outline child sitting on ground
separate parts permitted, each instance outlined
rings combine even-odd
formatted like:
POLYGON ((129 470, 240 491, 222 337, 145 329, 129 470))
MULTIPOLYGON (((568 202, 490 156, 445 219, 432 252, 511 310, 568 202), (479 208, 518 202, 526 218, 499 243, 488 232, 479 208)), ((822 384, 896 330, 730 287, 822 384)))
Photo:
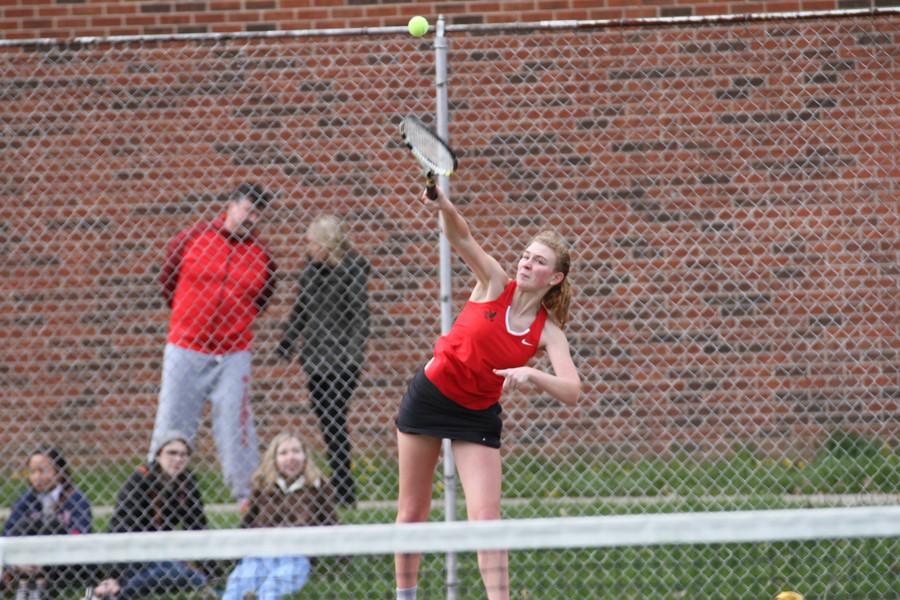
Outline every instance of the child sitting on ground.
MULTIPOLYGON (((241 522, 242 528, 279 527, 291 527, 335 524, 336 520, 332 487, 309 457, 306 448, 298 435, 286 432, 276 436, 268 447, 254 476, 249 504, 241 522)), ((268 600, 283 598, 301 589, 308 580, 311 568, 310 558, 304 556, 283 556, 279 557, 248 557, 241 560, 229 577, 223 600, 245 600, 259 598, 268 600)))

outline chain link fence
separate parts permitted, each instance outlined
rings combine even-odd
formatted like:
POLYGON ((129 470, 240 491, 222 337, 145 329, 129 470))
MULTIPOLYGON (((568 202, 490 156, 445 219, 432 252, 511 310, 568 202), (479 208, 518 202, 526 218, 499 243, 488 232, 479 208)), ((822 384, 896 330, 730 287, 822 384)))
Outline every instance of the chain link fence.
MULTIPOLYGON (((612 27, 452 27, 449 31, 449 131, 461 161, 448 190, 487 251, 510 269, 532 235, 553 228, 573 243, 574 312, 567 333, 583 383, 582 401, 573 409, 526 391, 503 398, 505 513, 517 517, 898 502, 898 361, 897 16, 881 16, 612 27)), ((397 486, 393 418, 409 377, 425 362, 439 333, 438 226, 434 209, 418 201, 422 179, 396 132, 401 116, 414 113, 434 125, 434 55, 431 41, 372 30, 363 32, 5 44, 0 54, 1 336, 0 460, 3 507, 11 507, 38 477, 32 453, 48 443, 63 450, 78 489, 93 507, 92 531, 108 531, 117 493, 150 454, 172 312, 161 291, 168 256, 186 260, 200 282, 187 301, 216 333, 192 350, 215 358, 213 382, 238 374, 229 393, 242 419, 224 427, 217 451, 211 405, 203 402, 190 464, 213 528, 237 526, 245 478, 227 447, 253 423, 256 437, 239 442, 256 454, 285 428, 299 432, 327 480, 350 491, 336 512, 341 522, 391 522, 397 486), (248 182, 272 195, 257 224, 259 247, 237 240, 225 255, 169 244, 181 231, 229 217, 233 191, 248 182), (265 303, 252 328, 252 372, 224 369, 220 356, 246 348, 226 331, 236 310, 248 318, 265 303), (222 295, 237 285, 239 309, 223 312, 222 295), (339 257, 321 258, 331 243, 339 257)), ((890 597, 885 582, 897 568, 896 552, 867 557, 874 580, 835 597, 890 597)), ((741 598, 770 592, 778 574, 749 575, 731 562, 741 598)), ((458 312, 473 283, 467 269, 454 257, 451 294, 458 312)), ((210 390, 196 373, 185 379, 174 398, 210 390)), ((191 427, 191 418, 179 413, 157 438, 191 427)), ((363 582, 347 579, 340 597, 365 597, 363 582)), ((615 569, 638 579, 652 566, 615 569)), ((805 565, 818 562, 818 550, 796 558, 805 565)))

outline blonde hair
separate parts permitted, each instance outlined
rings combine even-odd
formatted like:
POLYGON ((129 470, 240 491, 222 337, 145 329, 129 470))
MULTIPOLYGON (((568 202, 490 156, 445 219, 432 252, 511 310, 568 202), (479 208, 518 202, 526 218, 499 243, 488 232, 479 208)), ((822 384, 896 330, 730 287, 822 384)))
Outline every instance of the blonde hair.
POLYGON ((340 263, 351 247, 342 222, 338 217, 331 215, 322 215, 313 221, 308 230, 307 234, 324 249, 327 255, 327 263, 334 265, 340 263))
POLYGON ((564 327, 569 318, 569 309, 573 293, 568 277, 571 261, 571 253, 569 244, 563 237, 553 230, 547 230, 539 233, 533 238, 531 243, 540 243, 552 249, 556 256, 555 270, 564 274, 561 282, 553 287, 547 292, 542 300, 542 304, 548 312, 553 321, 557 323, 560 327, 564 327))
POLYGON ((253 476, 252 487, 258 491, 272 487, 280 476, 276 463, 278 449, 284 442, 293 439, 299 442, 306 456, 306 462, 303 475, 308 485, 319 485, 322 477, 321 472, 315 464, 309 451, 301 436, 291 431, 283 431, 274 437, 261 458, 260 465, 253 476))

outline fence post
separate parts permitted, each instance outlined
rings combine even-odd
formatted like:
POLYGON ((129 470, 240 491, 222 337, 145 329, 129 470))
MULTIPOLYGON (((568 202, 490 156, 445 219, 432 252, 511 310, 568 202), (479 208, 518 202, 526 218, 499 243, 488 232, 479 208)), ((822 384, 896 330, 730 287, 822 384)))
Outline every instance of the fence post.
MULTIPOLYGON (((443 15, 438 15, 434 45, 435 53, 436 129, 439 136, 445 140, 449 140, 449 126, 447 76, 447 60, 448 42, 445 36, 445 20, 443 15)), ((441 228, 439 240, 440 256, 440 285, 441 329, 442 335, 448 333, 452 325, 453 317, 451 278, 451 257, 449 243, 441 228)), ((442 443, 443 457, 444 497, 445 521, 456 521, 456 475, 450 440, 444 439, 442 443)), ((449 551, 446 555, 446 587, 448 600, 456 600, 457 582, 457 558, 455 553, 449 551)), ((438 183, 447 195, 451 197, 448 177, 441 175, 438 183)))

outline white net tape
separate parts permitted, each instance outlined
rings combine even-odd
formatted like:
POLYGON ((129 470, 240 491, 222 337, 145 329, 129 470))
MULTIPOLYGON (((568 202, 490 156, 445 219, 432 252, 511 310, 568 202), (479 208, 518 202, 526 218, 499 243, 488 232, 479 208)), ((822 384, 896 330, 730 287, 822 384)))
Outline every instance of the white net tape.
MULTIPOLYGON (((595 580, 594 569, 607 569, 612 561, 617 569, 602 576, 606 586, 613 582, 615 589, 590 588, 591 598, 618 598, 621 590, 650 587, 660 594, 703 593, 715 585, 725 585, 724 590, 736 590, 735 584, 752 573, 763 578, 734 593, 770 597, 788 583, 798 584, 814 598, 816 590, 804 581, 809 572, 825 573, 809 565, 790 564, 806 551, 820 552, 825 544, 843 549, 832 577, 825 585, 843 597, 878 598, 883 586, 876 579, 859 588, 847 560, 869 560, 874 552, 894 552, 900 543, 900 506, 849 508, 605 516, 462 523, 343 525, 338 527, 141 533, 9 539, 0 542, 0 556, 5 565, 85 564, 106 561, 191 561, 191 565, 206 561, 260 557, 315 556, 331 568, 341 564, 337 583, 327 577, 306 590, 302 597, 391 597, 371 590, 391 588, 390 573, 384 571, 395 553, 422 552, 428 554, 503 548, 510 552, 511 581, 524 590, 535 588, 528 575, 534 569, 568 562, 564 573, 577 575, 576 579, 556 581, 552 589, 534 590, 529 597, 544 598, 570 597, 595 580), (685 587, 668 581, 664 574, 646 570, 649 564, 688 571, 698 566, 691 561, 723 559, 730 552, 753 561, 729 573, 695 579, 685 587), (338 563, 329 563, 328 556, 339 556, 338 563)), ((462 569, 464 585, 472 585, 471 574, 462 569)), ((425 570, 428 579, 439 575, 425 570)), ((425 579, 423 588, 434 584, 425 579)))
POLYGON ((111 534, 59 537, 42 536, 0 540, 3 564, 13 565, 165 560, 194 560, 242 558, 250 553, 261 556, 279 556, 302 554, 311 556, 459 552, 493 549, 521 550, 544 549, 606 548, 622 546, 718 544, 736 544, 829 539, 900 538, 900 506, 875 506, 814 509, 578 517, 500 521, 351 525, 311 528, 222 530, 111 534))

